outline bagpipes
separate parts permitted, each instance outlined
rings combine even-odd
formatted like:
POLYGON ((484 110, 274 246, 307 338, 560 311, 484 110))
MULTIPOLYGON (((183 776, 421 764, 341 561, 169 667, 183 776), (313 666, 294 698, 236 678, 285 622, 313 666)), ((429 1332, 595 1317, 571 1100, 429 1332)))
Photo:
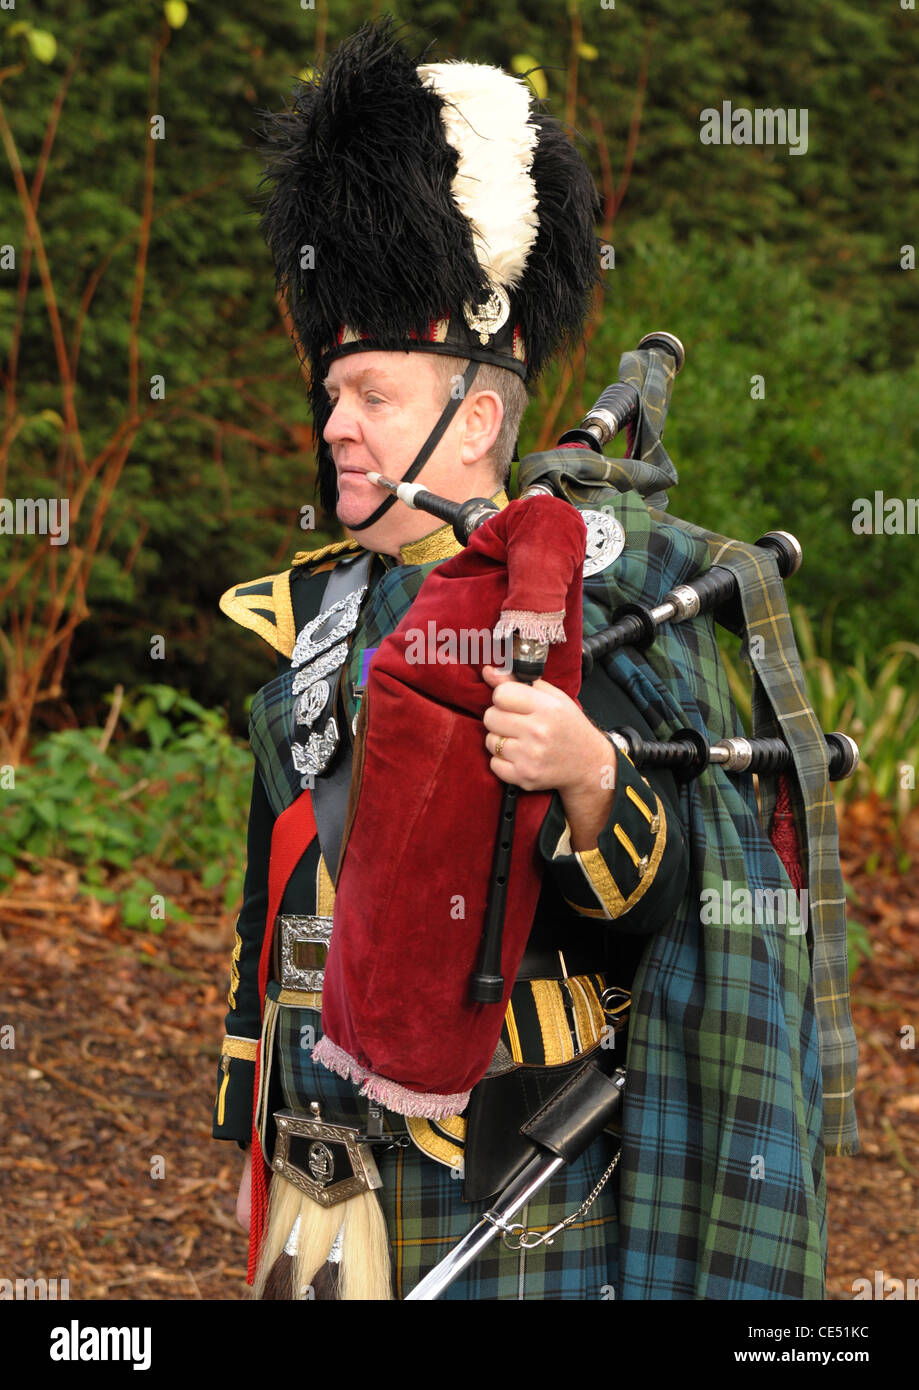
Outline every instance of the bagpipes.
MULTIPOLYGON (((654 608, 630 603, 617 608, 607 629, 583 640, 581 669, 586 677, 595 663, 623 646, 646 650, 666 622, 685 622, 709 612, 715 615, 737 604, 737 578, 729 568, 715 564, 694 582, 673 588, 654 608)), ((710 764, 719 765, 727 772, 773 772, 788 769, 792 760, 788 745, 779 739, 726 739, 710 745, 694 730, 683 731, 669 743, 648 742, 631 729, 618 730, 620 746, 638 767, 670 768, 680 781, 697 776, 710 764)), ((577 428, 564 432, 557 445, 583 444, 599 454, 621 430, 634 422, 640 409, 640 396, 634 386, 620 382, 609 384, 577 428)), ((458 542, 465 547, 474 531, 497 513, 498 507, 490 499, 476 498, 457 504, 412 483, 397 484, 371 471, 369 480, 392 492, 408 506, 428 512, 451 525, 458 542)), ((769 531, 754 543, 774 555, 781 578, 788 579, 799 571, 804 553, 797 539, 787 531, 769 531)), ((858 747, 848 734, 827 733, 830 781, 851 777, 858 765, 858 747)), ((540 654, 530 643, 516 642, 514 677, 531 683, 541 676, 540 654)), ((658 332, 642 337, 637 350, 653 348, 666 351, 674 358, 677 374, 685 362, 685 349, 673 334, 658 332)), ((523 491, 522 498, 551 494, 551 489, 539 482, 523 491)))
MULTIPOLYGON (((420 935, 412 913, 397 914, 398 852, 430 828, 418 818, 401 825, 400 789, 412 784, 398 756, 401 740, 386 725, 402 718, 407 745, 422 726, 405 671, 406 619, 376 652, 354 747, 359 788, 352 787, 351 834, 341 863, 323 1009, 324 1036, 313 1058, 360 1083, 368 1096, 401 1113, 436 1117, 461 1111, 489 1062, 500 1028, 507 1001, 535 906, 532 872, 514 846, 519 814, 526 816, 524 843, 531 843, 549 796, 505 785, 480 797, 478 824, 496 826, 487 890, 481 902, 465 903, 470 920, 484 922, 478 944, 444 938, 441 927, 420 935), (389 998, 405 958, 424 1009, 406 1023, 399 1012, 375 1012, 375 1000, 389 998), (361 814, 360 768, 381 765, 381 777, 395 778, 396 800, 361 814), (399 920, 401 933, 387 946, 378 928, 399 920), (364 901, 368 881, 378 896, 371 912, 364 901), (452 982, 449 998, 442 998, 442 979, 452 982)), ((729 566, 713 565, 696 579, 672 589, 653 608, 632 603, 616 608, 606 629, 581 640, 579 570, 596 549, 608 564, 611 551, 593 538, 577 511, 540 481, 502 511, 484 497, 456 504, 412 483, 397 484, 371 472, 367 477, 406 503, 449 523, 464 550, 429 575, 408 617, 423 627, 422 603, 457 624, 478 615, 513 640, 513 675, 529 684, 543 676, 574 695, 591 666, 623 648, 648 649, 668 624, 690 623, 700 615, 728 615, 738 600, 738 580, 729 566), (515 572, 532 574, 550 559, 561 562, 558 574, 523 597, 515 572), (542 528, 538 543, 526 531, 529 513, 542 528), (478 601, 461 606, 478 584, 478 601), (554 554, 547 536, 557 539, 561 557, 554 554)), ((497 1234, 526 1245, 527 1234, 512 1218, 563 1163, 572 1162, 609 1123, 620 1101, 625 1075, 608 1053, 585 1063, 523 1128, 522 1164, 500 1197, 458 1247, 407 1297, 434 1299, 497 1234)), ((608 732, 637 767, 669 768, 681 781, 698 776, 711 765, 730 773, 779 771, 793 766, 792 750, 782 739, 729 737, 711 742, 695 729, 680 730, 667 741, 645 740, 631 728, 608 732)), ((431 675, 426 693, 450 706, 449 716, 435 712, 421 741, 418 802, 446 767, 469 765, 490 691, 468 671, 431 675)), ((608 386, 577 428, 563 435, 558 446, 575 445, 598 453, 639 415, 640 395, 633 385, 621 381, 608 386)), ((770 532, 756 543, 787 578, 801 565, 801 546, 786 532, 770 532)), ((830 777, 849 777, 858 763, 858 748, 846 734, 825 734, 830 777)), ((678 373, 686 355, 673 335, 658 333, 643 338, 638 348, 668 355, 678 373)), ((446 847, 460 822, 455 820, 442 847, 428 847, 432 866, 451 859, 446 847)), ((455 844, 456 862, 463 862, 463 845, 455 844)), ((449 877, 436 890, 447 895, 449 877)))

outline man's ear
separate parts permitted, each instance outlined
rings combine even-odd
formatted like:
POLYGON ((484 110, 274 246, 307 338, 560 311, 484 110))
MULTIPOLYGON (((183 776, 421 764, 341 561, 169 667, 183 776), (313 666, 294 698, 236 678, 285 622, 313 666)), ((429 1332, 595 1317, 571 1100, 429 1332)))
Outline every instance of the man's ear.
POLYGON ((498 436, 503 418, 504 406, 500 396, 492 390, 480 390, 471 392, 466 403, 465 434, 461 454, 462 463, 477 464, 490 453, 498 436))

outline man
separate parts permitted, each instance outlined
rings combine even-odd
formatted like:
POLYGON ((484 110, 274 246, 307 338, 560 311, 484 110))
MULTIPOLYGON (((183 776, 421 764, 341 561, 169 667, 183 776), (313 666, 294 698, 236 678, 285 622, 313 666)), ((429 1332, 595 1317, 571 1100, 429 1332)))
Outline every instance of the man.
MULTIPOLYGON (((608 866, 617 882, 632 884, 636 872, 625 848, 611 836, 617 824, 643 852, 652 852, 657 838, 647 827, 659 808, 648 784, 635 773, 616 779, 616 750, 577 703, 542 680, 531 688, 512 681, 507 673, 486 665, 481 674, 493 688, 493 704, 486 714, 482 736, 493 776, 527 789, 556 788, 562 814, 554 813, 559 828, 569 827, 571 852, 555 860, 558 884, 583 880, 567 890, 575 909, 567 906, 555 885, 547 885, 533 934, 547 934, 542 954, 557 950, 553 971, 519 979, 509 1023, 530 1046, 517 1042, 512 1053, 532 1064, 545 1061, 544 1032, 563 1027, 569 1036, 553 1041, 553 1055, 566 1060, 600 1040, 608 1021, 600 1007, 601 985, 578 977, 607 973, 608 945, 598 938, 588 945, 571 935, 581 903, 585 914, 598 914, 601 903, 573 854, 595 849, 604 829, 608 866), (592 1008, 589 1039, 571 1038, 572 996, 592 1008), (642 808, 631 803, 625 789, 641 787, 642 808), (564 985, 564 968, 575 981, 564 985), (610 815, 619 789, 616 817, 610 815)), ((368 469, 399 480, 443 408, 442 362, 419 353, 367 353, 333 361, 326 383, 332 410, 324 432, 335 462, 340 497, 339 517, 344 523, 360 521, 378 505, 379 489, 366 480, 368 469)), ((511 460, 492 461, 505 410, 498 391, 471 391, 425 467, 425 486, 456 501, 483 495, 505 501, 499 482, 511 460)), ((387 1170, 416 1168, 420 1204, 431 1187, 453 1199, 442 1250, 435 1242, 444 1220, 433 1221, 408 1255, 417 1259, 410 1275, 400 1267, 401 1289, 426 1272, 472 1222, 472 1209, 461 1201, 459 1128, 416 1124, 416 1141, 429 1149, 394 1150, 392 1160, 378 1159, 388 1201, 387 1170), (438 1173, 427 1151, 434 1147, 448 1165, 438 1173)), ((399 505, 360 537, 385 574, 395 567, 428 568, 425 555, 460 549, 446 527, 437 527, 430 516, 399 505)), ((681 893, 687 872, 675 790, 667 775, 658 779, 672 829, 642 897, 625 924, 629 933, 652 930, 657 911, 666 913, 681 893)), ((591 1286, 579 1270, 577 1284, 552 1283, 544 1274, 536 1286, 543 1296, 596 1296, 615 1281, 614 1242, 598 1243, 597 1213, 585 1229, 594 1270, 591 1286)), ((270 816, 257 786, 250 832, 250 871, 240 932, 251 912, 255 931, 264 927, 264 893, 255 889, 253 863, 264 865, 267 846, 252 844, 253 833, 267 830, 270 816)), ((318 605, 328 575, 320 560, 295 568, 291 585, 299 625, 318 605)), ((302 915, 318 911, 323 869, 306 855, 298 886, 284 906, 302 915)), ((333 1079, 311 1077, 304 1057, 305 1093, 284 1089, 285 1104, 304 1110, 332 1087, 333 1079)), ((305 1028, 319 1037, 320 1013, 284 1005, 284 1038, 298 1040, 305 1028)), ((623 695, 617 709, 612 683, 597 677, 609 710, 608 727, 642 720, 623 695)), ((488 1265, 509 1267, 489 1276, 517 1292, 521 1256, 504 1251, 488 1265)), ((576 1190, 569 1178, 544 1211, 546 1228, 578 1205, 565 1195, 576 1190)), ((586 1167, 577 1200, 586 1195, 614 1152, 606 1142, 586 1167)), ((610 983, 627 989, 635 947, 627 938, 610 983)), ((453 1291, 455 1296, 488 1296, 479 1270, 453 1291)), ((251 1154, 247 1159, 238 1209, 247 1227, 251 1154)), ((357 1087, 350 1087, 348 1114, 349 1121, 357 1110, 357 1087)), ((535 1271, 547 1259, 529 1254, 525 1263, 535 1271)), ((227 1028, 234 1034, 242 1027, 236 1008, 227 1028)), ((580 1232, 574 1229, 565 1240, 577 1250, 580 1232)), ((606 1203, 604 1223, 613 1223, 613 1208, 606 1203)), ((449 368, 463 365, 443 358, 449 368)))
MULTIPOLYGON (((503 1080, 559 1074, 614 1043, 624 1057, 626 1008, 636 970, 647 980, 657 939, 696 953, 686 828, 694 806, 666 771, 642 777, 601 732, 627 724, 651 738, 647 684, 596 669, 573 698, 545 680, 528 687, 486 662, 480 676, 492 691, 481 732, 489 777, 551 798, 533 850, 541 873, 538 903, 507 1006, 493 1069, 474 1086, 466 1114, 426 1114, 377 1106, 323 1057, 321 993, 335 894, 347 874, 354 815, 351 756, 374 654, 410 613, 427 577, 460 549, 450 529, 382 494, 366 475, 421 479, 428 490, 457 501, 483 495, 506 507, 505 483, 528 380, 580 329, 596 272, 595 189, 572 145, 513 78, 471 65, 413 65, 386 26, 367 25, 269 127, 273 193, 263 221, 301 350, 308 356, 323 497, 354 539, 296 559, 292 571, 235 587, 222 600, 223 611, 266 638, 279 654, 279 675, 255 696, 250 731, 256 757, 243 910, 239 919, 214 1124, 215 1136, 258 1144, 253 1194, 248 1155, 237 1208, 243 1225, 255 1213, 249 1268, 258 1290, 283 1273, 290 1296, 378 1297, 404 1297, 475 1222, 520 1134, 503 1080), (323 1205, 335 1178, 334 1140, 294 1149, 313 1123, 350 1126, 372 1144, 378 1172, 345 1202, 323 1205), (267 1231, 263 1161, 274 1167, 267 1231)), ((788 954, 782 1037, 759 1047, 759 1061, 788 1079, 796 1100, 775 1122, 795 1130, 791 1147, 768 1156, 782 1171, 762 1210, 807 1189, 787 1232, 769 1235, 778 1276, 761 1276, 757 1259, 738 1254, 725 1274, 719 1241, 738 1241, 729 1210, 712 1214, 724 1175, 697 1176, 712 1137, 733 1184, 747 1118, 711 1119, 712 1099, 704 1063, 673 1092, 684 1121, 688 1235, 634 1185, 634 1172, 668 1168, 668 1116, 624 1146, 630 1228, 620 1229, 614 1140, 605 1134, 531 1203, 523 1219, 536 1232, 574 1218, 552 1246, 498 1242, 447 1291, 453 1298, 810 1297, 822 1280, 820 1104, 814 1017, 803 942, 768 944, 788 954), (631 1270, 620 1277, 620 1244, 631 1270)), ((752 791, 729 815, 738 845, 757 835, 764 877, 784 872, 753 818, 752 791)), ((660 1026, 683 1028, 696 1056, 708 1050, 691 1029, 721 1030, 707 1002, 660 1026)), ((640 1076, 649 1077, 646 990, 634 1047, 640 1076)), ((605 535, 597 567, 605 575, 629 559, 605 535)), ((670 549, 698 569, 700 543, 675 536, 670 549)), ((424 1014, 407 960, 402 1005, 424 1014)), ((420 788, 436 817, 438 786, 420 788)), ((482 761, 464 792, 471 810, 482 761)), ((706 978, 702 957, 686 978, 706 978)), ((385 775, 367 764, 362 779, 385 775)))

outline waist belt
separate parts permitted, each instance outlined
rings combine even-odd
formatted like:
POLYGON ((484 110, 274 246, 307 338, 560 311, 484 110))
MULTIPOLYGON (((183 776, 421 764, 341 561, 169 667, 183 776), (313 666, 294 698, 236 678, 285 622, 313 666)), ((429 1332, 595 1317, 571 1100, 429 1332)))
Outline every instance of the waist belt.
MULTIPOLYGON (((284 914, 278 917, 275 938, 275 973, 284 988, 321 992, 333 923, 333 916, 284 914)), ((522 981, 563 977, 561 957, 564 956, 565 974, 572 975, 599 973, 595 951, 580 946, 563 952, 535 942, 527 945, 517 976, 522 981)))

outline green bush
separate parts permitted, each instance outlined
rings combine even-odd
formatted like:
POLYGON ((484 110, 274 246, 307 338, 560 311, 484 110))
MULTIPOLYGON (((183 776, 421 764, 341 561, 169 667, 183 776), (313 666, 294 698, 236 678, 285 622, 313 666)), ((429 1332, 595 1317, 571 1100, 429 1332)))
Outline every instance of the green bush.
MULTIPOLYGON (((583 399, 588 406, 618 373, 619 354, 652 328, 673 331, 686 344, 686 364, 675 382, 663 439, 681 480, 670 492, 669 510, 676 516, 749 543, 770 529, 786 529, 799 537, 804 557, 801 572, 788 582, 789 600, 805 602, 813 619, 832 617, 827 659, 853 663, 870 633, 874 649, 916 636, 914 592, 919 588, 919 545, 914 534, 853 534, 853 503, 880 490, 888 499, 916 496, 918 361, 907 351, 895 365, 869 372, 853 370, 853 352, 879 338, 881 309, 816 290, 803 267, 762 240, 750 245, 712 241, 700 231, 678 245, 665 218, 630 224, 616 239, 616 268, 606 273, 608 303, 591 346, 583 399)), ((572 398, 563 418, 573 424, 581 403, 572 398)), ((540 423, 535 410, 530 431, 540 423)))
MULTIPOLYGON (((145 685, 126 696, 119 715, 127 736, 101 749, 102 730, 94 728, 54 732, 35 744, 31 761, 15 771, 15 786, 7 791, 0 809, 0 879, 9 879, 26 851, 29 861, 52 858, 72 864, 81 870, 81 890, 103 900, 118 901, 126 924, 162 931, 162 919, 151 915, 150 897, 155 894, 159 868, 192 870, 206 889, 222 887, 225 908, 231 906, 240 893, 252 760, 248 749, 229 734, 224 711, 207 710, 183 693, 164 685, 145 685)), ((186 914, 171 902, 167 914, 174 919, 186 914)))

